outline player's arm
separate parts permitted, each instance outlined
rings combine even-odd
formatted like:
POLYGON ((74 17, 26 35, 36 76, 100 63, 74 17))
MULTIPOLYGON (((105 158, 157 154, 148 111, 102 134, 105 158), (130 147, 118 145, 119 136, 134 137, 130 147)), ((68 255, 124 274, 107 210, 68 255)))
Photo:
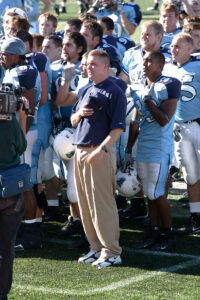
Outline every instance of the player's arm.
POLYGON ((41 14, 45 13, 49 11, 51 7, 51 1, 49 0, 42 0, 42 1, 44 5, 44 7, 41 13, 41 14))
POLYGON ((169 99, 165 100, 161 103, 160 107, 157 107, 155 103, 150 99, 146 100, 145 102, 151 114, 154 118, 160 125, 160 126, 164 126, 170 121, 174 114, 175 113, 177 104, 178 98, 172 98, 174 99, 169 99))
POLYGON ((139 132, 140 116, 135 106, 133 109, 133 113, 129 128, 129 132, 127 145, 125 151, 126 153, 130 153, 132 152, 132 148, 135 143, 135 142, 137 139, 139 132))
POLYGON ((27 116, 26 125, 26 131, 27 133, 30 128, 34 119, 35 107, 36 103, 35 96, 35 89, 30 89, 32 90, 26 90, 22 95, 22 97, 26 98, 28 101, 29 108, 31 113, 32 114, 27 116))
POLYGON ((56 104, 60 106, 69 106, 74 105, 77 100, 77 96, 76 92, 69 92, 69 83, 67 82, 63 82, 62 80, 58 93, 56 97, 56 104))
POLYGON ((192 6, 192 1, 188 0, 182 0, 182 4, 185 12, 190 16, 194 15, 194 12, 192 6))
POLYGON ((45 72, 39 72, 41 80, 41 96, 39 106, 40 106, 44 105, 47 101, 48 95, 48 86, 47 73, 45 72))
POLYGON ((129 78, 128 74, 127 76, 122 70, 119 75, 118 76, 118 77, 127 83, 130 83, 129 78))
POLYGON ((56 98, 56 104, 60 106, 67 106, 74 105, 77 100, 77 94, 74 92, 69 92, 69 85, 73 77, 77 74, 75 68, 76 67, 72 64, 68 64, 63 67, 62 74, 61 85, 56 98))
POLYGON ((135 24, 128 20, 128 19, 124 12, 122 11, 121 13, 120 11, 120 15, 121 23, 126 32, 130 35, 131 35, 135 32, 136 26, 135 24))

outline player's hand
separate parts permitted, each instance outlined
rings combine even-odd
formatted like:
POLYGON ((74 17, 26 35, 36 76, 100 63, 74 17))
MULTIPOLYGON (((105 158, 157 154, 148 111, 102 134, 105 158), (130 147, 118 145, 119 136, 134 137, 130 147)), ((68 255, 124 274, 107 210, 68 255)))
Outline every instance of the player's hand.
POLYGON ((75 70, 75 65, 70 63, 66 63, 68 64, 64 65, 62 72, 62 81, 66 83, 69 83, 72 79, 77 73, 76 68, 75 70))
POLYGON ((132 165, 133 165, 134 161, 133 156, 132 158, 132 153, 129 153, 125 152, 124 160, 123 162, 122 171, 126 170, 127 168, 128 167, 132 165))
POLYGON ((96 11, 102 6, 101 1, 102 0, 97 0, 93 3, 92 8, 95 9, 96 11))
POLYGON ((145 93, 143 97, 143 101, 145 102, 145 101, 153 99, 152 98, 152 96, 154 91, 154 87, 155 83, 153 82, 150 87, 146 87, 146 89, 145 93))
POLYGON ((177 123, 175 123, 173 131, 174 138, 175 142, 179 142, 181 139, 181 133, 180 135, 181 130, 180 125, 177 123))

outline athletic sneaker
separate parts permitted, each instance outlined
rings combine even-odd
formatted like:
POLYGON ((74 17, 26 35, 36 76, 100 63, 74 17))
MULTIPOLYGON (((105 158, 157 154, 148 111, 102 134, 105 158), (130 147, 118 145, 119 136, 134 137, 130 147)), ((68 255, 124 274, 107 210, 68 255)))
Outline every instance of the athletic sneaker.
POLYGON ((19 239, 16 242, 14 247, 16 251, 21 251, 29 249, 38 249, 42 248, 42 243, 43 235, 40 224, 38 223, 25 224, 27 223, 24 224, 23 232, 19 239))
POLYGON ((176 166, 171 166, 169 172, 171 179, 175 181, 180 179, 181 177, 180 171, 179 168, 175 167, 176 166))
POLYGON ((80 219, 74 220, 72 216, 68 216, 68 220, 67 221, 58 233, 61 236, 68 236, 74 234, 83 234, 83 227, 81 222, 80 219))
POLYGON ((79 258, 78 261, 80 263, 91 263, 97 260, 100 256, 100 251, 96 251, 91 249, 88 254, 87 254, 84 256, 79 258))
POLYGON ((188 224, 183 226, 183 227, 176 229, 175 232, 177 234, 196 234, 200 233, 200 214, 198 213, 192 213, 189 219, 189 223, 188 224))
POLYGON ((148 249, 150 248, 159 241, 160 237, 160 231, 158 227, 152 227, 150 230, 149 236, 148 234, 147 237, 142 241, 144 242, 137 243, 133 245, 133 248, 138 250, 141 249, 148 249))
POLYGON ((93 262, 92 265, 99 268, 100 269, 104 267, 109 267, 114 265, 118 265, 122 263, 121 257, 119 256, 112 256, 114 257, 106 258, 104 259, 100 257, 100 258, 93 262))
POLYGON ((156 251, 167 251, 174 250, 176 246, 176 244, 175 240, 173 236, 170 236, 166 234, 162 233, 162 234, 159 241, 151 247, 151 250, 156 251))

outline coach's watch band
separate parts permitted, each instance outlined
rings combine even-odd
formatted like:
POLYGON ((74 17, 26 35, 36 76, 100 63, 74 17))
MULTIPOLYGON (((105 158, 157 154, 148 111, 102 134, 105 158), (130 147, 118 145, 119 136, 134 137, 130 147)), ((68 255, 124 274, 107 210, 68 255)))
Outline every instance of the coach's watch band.
POLYGON ((107 153, 108 151, 105 145, 101 146, 101 149, 107 153))

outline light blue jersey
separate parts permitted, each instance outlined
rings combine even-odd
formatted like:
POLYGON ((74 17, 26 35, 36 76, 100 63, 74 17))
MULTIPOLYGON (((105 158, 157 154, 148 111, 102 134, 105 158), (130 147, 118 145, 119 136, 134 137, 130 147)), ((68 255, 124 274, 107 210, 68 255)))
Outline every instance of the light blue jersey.
MULTIPOLYGON (((130 82, 133 83, 139 80, 143 77, 143 71, 142 73, 143 67, 143 59, 144 53, 142 49, 142 46, 139 46, 131 48, 129 50, 125 52, 121 67, 122 67, 122 71, 128 76, 129 76, 130 82)), ((166 58, 167 58, 171 57, 168 50, 164 48, 161 48, 160 50, 165 57, 166 58)))
POLYGON ((199 74, 200 66, 200 56, 195 56, 197 57, 192 56, 190 61, 181 66, 177 68, 177 73, 176 77, 180 80, 182 84, 181 91, 180 101, 178 103, 176 114, 176 121, 179 122, 186 122, 190 120, 196 120, 194 119, 200 118, 200 97, 199 93, 200 89, 200 72, 199 74))
MULTIPOLYGON (((57 60, 51 64, 52 74, 52 87, 51 94, 53 99, 56 99, 56 96, 61 84, 62 73, 63 65, 63 61, 61 60, 57 60)), ((59 112, 62 118, 62 119, 66 121, 66 125, 67 127, 71 127, 70 117, 71 115, 72 110, 72 106, 65 106, 63 107, 59 107, 59 112)), ((75 68, 77 75, 74 76, 70 82, 69 89, 69 91, 75 91, 77 87, 79 79, 79 74, 81 73, 80 66, 81 61, 79 61, 75 64, 75 68)))
POLYGON ((79 99, 83 92, 85 88, 92 84, 92 80, 91 82, 88 78, 84 78, 80 75, 79 74, 79 79, 77 89, 76 88, 77 98, 79 99))
POLYGON ((24 0, 24 6, 26 11, 28 15, 28 17, 32 27, 30 28, 30 32, 33 33, 39 33, 39 24, 35 16, 39 14, 39 0, 24 0))
MULTIPOLYGON (((114 22, 114 28, 113 35, 117 36, 118 37, 123 37, 130 38, 129 34, 126 31, 123 27, 121 23, 120 14, 118 10, 111 11, 108 9, 104 7, 101 7, 95 14, 98 20, 99 19, 102 17, 107 16, 111 18, 114 22)), ((142 16, 139 6, 135 3, 124 3, 123 6, 123 11, 129 21, 137 26, 138 26, 141 20, 142 16)))
POLYGON ((0 33, 2 30, 2 26, 3 18, 7 10, 14 7, 18 7, 18 8, 23 6, 22 1, 23 0, 0 0, 0 33))
POLYGON ((160 47, 166 48, 170 50, 170 46, 175 35, 181 32, 182 30, 182 28, 181 27, 177 28, 174 32, 170 33, 164 32, 163 37, 163 38, 160 45, 162 46, 160 47))
MULTIPOLYGON (((146 85, 146 80, 142 80, 140 84, 135 84, 133 88, 134 96, 134 102, 136 107, 139 112, 141 117, 140 130, 138 138, 138 145, 136 159, 137 161, 148 162, 156 162, 160 163, 162 160, 163 153, 167 154, 172 160, 173 154, 173 150, 174 140, 173 135, 174 117, 164 126, 160 126, 158 122, 154 118, 151 114, 146 104, 144 103, 143 98, 145 94, 147 86, 146 85)), ((180 94, 180 90, 181 84, 177 79, 161 75, 155 82, 152 98, 158 108, 164 100, 170 99, 174 99, 179 98, 180 94)))

